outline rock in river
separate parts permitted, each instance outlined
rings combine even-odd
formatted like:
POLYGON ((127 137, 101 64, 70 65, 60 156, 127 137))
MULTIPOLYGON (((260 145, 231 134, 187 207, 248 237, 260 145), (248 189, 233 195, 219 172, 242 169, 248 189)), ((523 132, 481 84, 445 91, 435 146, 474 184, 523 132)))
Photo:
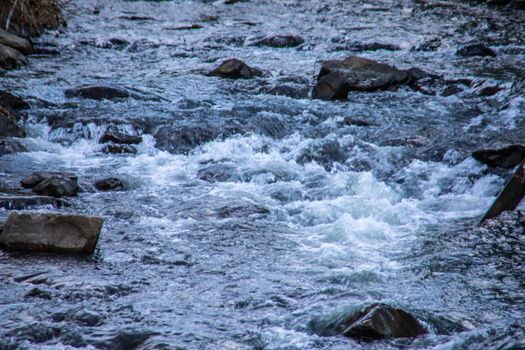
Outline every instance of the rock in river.
POLYGON ((311 325, 314 331, 321 336, 330 336, 341 335, 366 341, 390 338, 403 338, 416 337, 428 332, 426 328, 413 316, 404 310, 381 303, 375 303, 359 311, 354 312, 335 321, 328 324, 324 324, 312 321, 311 325))
POLYGON ((25 56, 17 50, 15 49, 0 43, 0 68, 7 69, 14 69, 18 68, 27 64, 27 60, 25 56))
POLYGON ((26 147, 22 144, 16 139, 8 138, 0 138, 0 156, 7 154, 17 153, 21 152, 25 152, 27 151, 26 147))
POLYGON ((0 245, 6 249, 15 250, 23 250, 49 252, 70 253, 86 253, 91 254, 95 249, 103 223, 103 219, 98 217, 52 213, 23 213, 15 212, 10 215, 2 230, 0 237, 0 245))
POLYGON ((488 47, 484 45, 480 44, 474 44, 472 45, 468 45, 459 49, 456 54, 459 56, 465 57, 478 56, 483 56, 496 57, 497 55, 495 51, 488 47))
POLYGON ((125 89, 118 87, 105 86, 91 85, 87 85, 76 88, 69 89, 65 90, 65 96, 69 98, 79 97, 87 99, 102 100, 107 99, 107 100, 127 98, 130 97, 130 93, 125 89))
POLYGON ((101 137, 99 140, 99 143, 106 143, 111 142, 119 144, 140 144, 142 141, 142 137, 137 135, 131 135, 127 134, 117 131, 106 131, 101 137))
POLYGON ((263 38, 254 42, 252 45, 257 46, 266 46, 279 48, 296 47, 304 43, 306 41, 302 37, 295 35, 271 35, 263 38))
POLYGON ((399 85, 408 82, 410 77, 407 71, 397 69, 389 65, 364 58, 355 56, 350 56, 343 60, 330 60, 323 63, 317 78, 317 83, 314 88, 312 97, 318 99, 330 100, 335 99, 346 99, 348 95, 349 91, 374 91, 392 88, 396 88, 399 85))
POLYGON ((262 71, 256 68, 251 67, 246 64, 240 60, 233 58, 225 61, 218 67, 214 69, 207 74, 210 76, 218 76, 226 78, 231 78, 236 79, 241 78, 246 79, 251 78, 262 75, 262 71))
POLYGON ((0 90, 0 106, 6 109, 12 113, 22 109, 26 109, 30 108, 30 105, 20 97, 6 90, 0 90))
POLYGON ((25 137, 26 133, 18 124, 17 119, 8 111, 0 106, 0 137, 25 137))
POLYGON ((126 144, 107 144, 102 150, 103 153, 108 154, 136 154, 138 150, 134 147, 130 145, 126 144))
POLYGON ((35 193, 46 196, 51 196, 57 198, 65 196, 76 196, 79 191, 77 180, 77 176, 71 173, 49 172, 36 172, 22 180, 21 183, 22 187, 27 188, 31 188, 35 193))
POLYGON ((109 177, 111 178, 107 178, 100 180, 96 181, 94 184, 95 188, 100 191, 121 190, 124 188, 124 184, 122 180, 118 179, 119 178, 109 177))
POLYGON ((31 44, 28 40, 15 35, 8 32, 0 28, 0 44, 5 45, 17 50, 23 54, 27 55, 31 54, 33 49, 31 44))
POLYGON ((525 160, 525 146, 516 144, 517 145, 512 145, 499 149, 489 149, 474 151, 471 156, 478 161, 483 163, 491 167, 497 167, 512 168, 521 163, 524 158, 525 160))

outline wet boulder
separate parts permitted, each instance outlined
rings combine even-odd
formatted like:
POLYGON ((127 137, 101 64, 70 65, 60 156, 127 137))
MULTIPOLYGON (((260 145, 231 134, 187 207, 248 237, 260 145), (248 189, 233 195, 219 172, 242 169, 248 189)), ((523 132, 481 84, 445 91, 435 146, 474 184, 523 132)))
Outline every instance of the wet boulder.
POLYGON ((233 58, 225 61, 218 67, 214 69, 207 74, 210 76, 217 76, 225 78, 242 79, 247 79, 263 75, 262 74, 262 71, 256 68, 251 67, 246 64, 240 60, 233 58))
POLYGON ((322 336, 330 336, 343 335, 352 338, 367 341, 394 338, 411 338, 428 333, 427 329, 413 316, 404 310, 381 303, 375 303, 361 310, 355 311, 347 315, 343 315, 334 321, 326 323, 317 321, 312 321, 310 325, 316 333, 322 336))
POLYGON ((316 162, 324 167, 329 172, 332 168, 334 163, 345 163, 347 156, 338 141, 334 140, 318 140, 313 142, 302 150, 302 151, 297 159, 297 163, 304 164, 311 162, 316 162))
POLYGON ((221 134, 221 130, 215 128, 210 125, 185 125, 181 126, 175 125, 168 125, 166 126, 162 126, 156 130, 155 130, 153 135, 156 141, 156 147, 162 150, 165 150, 171 153, 180 154, 188 153, 190 151, 194 148, 200 145, 216 139, 221 134))
POLYGON ((110 142, 118 144, 140 144, 142 141, 142 137, 137 135, 132 135, 126 134, 122 132, 116 131, 112 131, 108 130, 103 134, 99 140, 99 143, 106 143, 110 142))
POLYGON ((0 68, 7 69, 14 69, 18 68, 27 64, 28 62, 25 56, 17 50, 15 49, 0 43, 0 68))
POLYGON ((65 196, 76 196, 80 190, 77 181, 77 176, 71 173, 51 172, 36 172, 31 175, 23 179, 21 182, 22 187, 27 188, 31 188, 33 192, 45 196, 49 196, 57 198, 65 196))
POLYGON ((21 152, 25 152, 27 151, 26 147, 22 144, 18 140, 10 138, 0 138, 0 156, 8 154, 18 153, 21 152))
POLYGON ((77 97, 81 98, 99 100, 108 100, 129 98, 130 94, 127 90, 119 87, 106 86, 92 85, 80 86, 82 87, 73 88, 65 90, 65 96, 68 98, 73 98, 77 97))
POLYGON ((525 157, 525 146, 516 144, 517 145, 512 145, 499 149, 489 149, 474 151, 471 156, 478 161, 483 163, 491 167, 495 167, 512 168, 521 163, 525 157))
POLYGON ((415 337, 427 333, 427 331, 414 316, 403 310, 383 304, 374 304, 359 313, 349 316, 345 321, 345 328, 341 333, 348 337, 367 340, 372 340, 390 338, 402 338, 415 337))
POLYGON ((135 154, 138 152, 136 148, 134 146, 126 144, 108 144, 102 148, 102 152, 106 154, 135 154))
POLYGON ((0 106, 0 137, 25 137, 26 134, 23 128, 19 126, 16 118, 8 111, 0 106))
POLYGON ((306 41, 302 37, 295 35, 285 34, 287 35, 273 35, 267 36, 252 43, 251 45, 258 46, 266 46, 278 48, 285 48, 296 47, 303 44, 306 41))
POLYGON ((113 177, 109 177, 109 178, 102 179, 95 182, 94 185, 97 190, 102 191, 120 190, 124 189, 124 185, 123 181, 117 178, 113 177))
POLYGON ((475 44, 471 45, 468 45, 463 47, 459 49, 456 53, 458 56, 467 57, 478 56, 487 57, 496 57, 497 55, 495 51, 488 47, 482 44, 475 44))
POLYGON ((2 44, 15 49, 23 54, 28 55, 32 53, 32 46, 30 42, 26 39, 20 37, 10 33, 0 28, 0 44, 2 44))
POLYGON ((326 61, 323 63, 317 78, 317 83, 313 91, 312 97, 318 99, 330 100, 337 99, 346 99, 350 91, 373 91, 390 89, 394 89, 401 84, 408 82, 409 78, 407 71, 397 69, 389 65, 364 58, 355 56, 350 56, 343 60, 336 60, 326 61))
POLYGON ((3 248, 11 250, 22 250, 46 252, 69 253, 86 253, 91 254, 95 249, 103 223, 103 219, 98 217, 52 213, 23 213, 15 212, 10 215, 2 230, 0 237, 0 244, 3 248))
POLYGON ((12 113, 23 109, 27 109, 31 107, 28 103, 18 96, 13 94, 6 90, 0 90, 0 106, 12 113))

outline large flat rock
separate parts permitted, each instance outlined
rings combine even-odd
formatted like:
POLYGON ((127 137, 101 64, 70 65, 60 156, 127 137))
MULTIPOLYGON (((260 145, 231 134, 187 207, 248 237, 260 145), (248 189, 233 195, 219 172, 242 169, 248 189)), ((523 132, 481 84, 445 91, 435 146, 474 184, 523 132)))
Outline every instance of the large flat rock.
POLYGON ((10 215, 2 230, 0 237, 0 244, 3 248, 11 250, 22 250, 46 252, 69 253, 86 253, 91 254, 95 249, 103 223, 103 219, 99 217, 54 213, 41 213, 15 212, 10 215))

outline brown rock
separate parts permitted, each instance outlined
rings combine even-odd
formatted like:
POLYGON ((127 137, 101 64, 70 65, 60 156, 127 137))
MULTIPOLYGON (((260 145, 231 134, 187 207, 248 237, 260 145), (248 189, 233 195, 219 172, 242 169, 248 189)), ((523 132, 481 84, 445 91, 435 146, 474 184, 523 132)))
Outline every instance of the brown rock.
POLYGON ((98 217, 52 213, 23 213, 15 212, 10 215, 2 230, 0 237, 0 245, 6 249, 13 250, 22 250, 65 253, 86 253, 91 254, 95 249, 103 223, 103 219, 98 217))
POLYGON ((0 43, 0 68, 7 69, 14 69, 18 68, 27 64, 27 60, 25 56, 17 50, 15 49, 0 43))
POLYGON ((17 121, 15 117, 8 111, 0 106, 0 137, 25 137, 26 135, 25 131, 19 126, 17 121))
POLYGON ((473 158, 491 167, 497 167, 512 168, 521 163, 524 158, 525 160, 525 146, 516 144, 517 145, 512 145, 499 149, 489 149, 474 151, 472 154, 473 158))
POLYGON ((225 61, 219 66, 207 74, 210 76, 218 76, 226 78, 232 78, 236 79, 241 78, 246 79, 251 78, 262 75, 262 73, 259 69, 248 66, 248 65, 240 60, 236 59, 229 59, 225 61))
POLYGON ((17 50, 23 54, 28 55, 32 53, 32 46, 30 42, 26 39, 20 37, 10 33, 0 28, 0 44, 5 45, 17 50))

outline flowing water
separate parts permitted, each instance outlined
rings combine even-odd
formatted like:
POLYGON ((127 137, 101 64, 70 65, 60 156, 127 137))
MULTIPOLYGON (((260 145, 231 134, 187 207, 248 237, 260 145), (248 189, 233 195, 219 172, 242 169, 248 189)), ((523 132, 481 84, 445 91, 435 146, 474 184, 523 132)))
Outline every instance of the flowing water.
MULTIPOLYGON (((448 349, 525 349, 525 240, 515 212, 507 214, 479 229, 476 223, 500 189, 509 172, 492 170, 470 158, 471 151, 488 146, 524 141, 525 12, 509 8, 454 1, 326 0, 246 1, 230 5, 208 1, 127 1, 73 0, 67 29, 40 37, 38 43, 52 52, 31 57, 29 67, 4 74, 1 86, 19 94, 32 104, 27 116, 28 138, 21 140, 30 152, 0 157, 3 192, 16 189, 22 177, 39 170, 74 171, 84 191, 61 211, 104 216, 105 222, 96 253, 90 257, 38 255, 0 251, 0 349, 448 349), (457 82, 464 90, 451 96, 427 95, 404 87, 394 91, 351 93, 348 101, 318 101, 303 96, 311 87, 322 60, 340 58, 356 54, 405 68, 418 67, 457 82), (427 325, 431 333, 414 339, 360 342, 342 337, 319 337, 311 326, 338 318, 343 313, 373 302, 384 302, 409 310, 427 325), (108 126, 144 135, 136 155, 103 154, 98 139, 108 126), (64 97, 65 89, 85 84, 117 85, 131 90, 135 96, 126 100, 100 101, 64 97), (204 76, 204 72, 233 56, 265 71, 263 78, 238 81, 204 76), (248 44, 259 35, 297 33, 306 39, 300 48, 255 47, 248 44), (473 41, 491 45, 498 57, 456 57, 456 49, 473 41), (113 175, 125 180, 127 191, 96 192, 93 181, 113 175), (497 85, 503 89, 491 97, 479 96, 482 88, 497 85), (296 98, 270 94, 277 85, 297 94, 296 98), (436 51, 411 49, 441 39, 436 51), (386 49, 367 50, 356 44, 387 43, 386 49), (364 120, 371 125, 347 125, 345 118, 364 120), (202 174, 219 175, 219 181, 205 181, 202 174), (180 30, 197 23, 203 28, 180 30)), ((11 211, 1 210, 0 220, 5 220, 11 211)), ((39 211, 57 211, 51 207, 35 207, 39 211)))

